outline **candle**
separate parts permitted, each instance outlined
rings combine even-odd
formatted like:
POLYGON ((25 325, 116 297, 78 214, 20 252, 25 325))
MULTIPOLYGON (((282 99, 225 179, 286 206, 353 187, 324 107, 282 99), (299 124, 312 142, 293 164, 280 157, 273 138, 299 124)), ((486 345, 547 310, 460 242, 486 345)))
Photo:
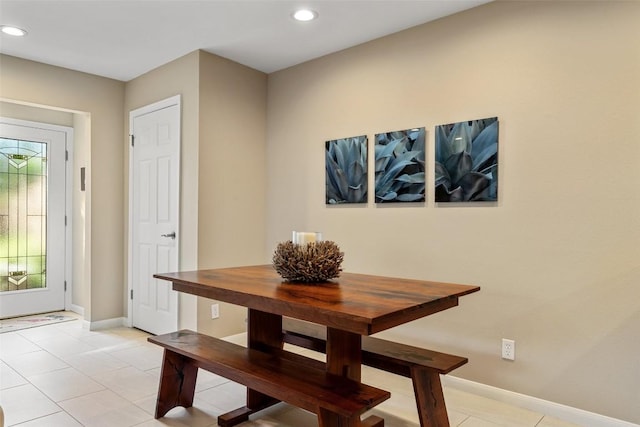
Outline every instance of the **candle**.
POLYGON ((303 232, 293 231, 292 236, 292 243, 297 244, 303 245, 309 243, 315 242, 322 241, 322 233, 318 232, 303 232))

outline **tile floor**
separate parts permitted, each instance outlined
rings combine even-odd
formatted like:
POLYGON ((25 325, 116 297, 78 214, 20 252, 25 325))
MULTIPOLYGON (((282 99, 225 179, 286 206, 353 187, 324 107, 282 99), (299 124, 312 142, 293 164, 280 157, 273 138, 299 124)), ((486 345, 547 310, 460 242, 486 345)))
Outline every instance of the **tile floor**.
MULTIPOLYGON (((0 334, 0 401, 5 413, 5 426, 36 427, 109 426, 184 426, 201 427, 216 426, 216 416, 243 405, 245 393, 242 386, 202 370, 199 374, 194 405, 191 409, 175 408, 159 421, 153 417, 162 353, 161 348, 147 342, 147 334, 136 329, 122 328, 91 332, 83 328, 80 320, 0 334)), ((451 426, 470 427, 516 426, 531 427, 570 427, 575 425, 537 413, 450 388, 444 388, 451 426)), ((368 383, 392 391, 392 398, 371 412, 384 417, 386 427, 418 427, 411 382, 407 379, 364 367, 363 380, 368 383)), ((267 427, 306 427, 318 425, 314 415, 285 404, 279 404, 252 417, 240 426, 267 427)), ((240 335, 228 338, 239 343, 244 337, 240 335)))

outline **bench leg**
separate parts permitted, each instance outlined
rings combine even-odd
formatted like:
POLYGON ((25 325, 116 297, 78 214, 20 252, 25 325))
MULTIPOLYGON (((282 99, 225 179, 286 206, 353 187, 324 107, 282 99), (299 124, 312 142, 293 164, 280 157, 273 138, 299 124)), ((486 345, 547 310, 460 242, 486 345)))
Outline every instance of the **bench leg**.
POLYGON ((155 414, 156 419, 163 417, 170 410, 175 407, 180 406, 187 408, 192 406, 194 397, 198 367, 194 365, 190 359, 181 355, 165 349, 164 353, 155 414))
POLYGON ((423 368, 416 367, 412 367, 411 374, 420 422, 420 427, 448 427, 450 426, 446 409, 442 387, 439 373, 435 371, 423 368))

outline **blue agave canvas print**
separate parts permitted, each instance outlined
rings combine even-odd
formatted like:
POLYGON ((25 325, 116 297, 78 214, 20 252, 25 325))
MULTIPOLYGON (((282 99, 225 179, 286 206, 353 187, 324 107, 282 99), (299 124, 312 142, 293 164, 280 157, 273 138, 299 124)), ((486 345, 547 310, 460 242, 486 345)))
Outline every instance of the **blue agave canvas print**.
POLYGON ((425 202, 425 127, 418 128, 379 134, 375 134, 375 197, 376 203, 410 202, 425 202))
POLYGON ((367 173, 367 136, 362 136, 326 141, 325 145, 326 167, 326 204, 359 203, 367 203, 368 190, 367 173))
POLYGON ((498 181, 498 121, 497 117, 435 126, 435 202, 454 202, 497 201, 498 195, 497 189, 498 181))

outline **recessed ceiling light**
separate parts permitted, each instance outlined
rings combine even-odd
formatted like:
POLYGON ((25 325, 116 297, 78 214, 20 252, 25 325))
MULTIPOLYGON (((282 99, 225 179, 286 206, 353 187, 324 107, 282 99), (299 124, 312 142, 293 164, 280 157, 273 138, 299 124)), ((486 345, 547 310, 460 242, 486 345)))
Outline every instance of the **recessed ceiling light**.
POLYGON ((0 30, 4 33, 8 35, 22 37, 20 36, 25 36, 27 33, 27 31, 17 27, 2 25, 1 27, 0 25, 0 30))
POLYGON ((313 20, 317 18, 318 17, 318 13, 316 11, 308 9, 302 9, 295 11, 292 15, 295 20, 302 21, 304 22, 313 20))

